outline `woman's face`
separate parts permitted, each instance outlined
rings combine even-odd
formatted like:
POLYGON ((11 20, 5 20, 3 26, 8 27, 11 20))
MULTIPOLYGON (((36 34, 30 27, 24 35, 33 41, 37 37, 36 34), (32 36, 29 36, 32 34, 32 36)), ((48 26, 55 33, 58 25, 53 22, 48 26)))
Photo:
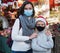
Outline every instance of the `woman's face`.
POLYGON ((45 27, 45 23, 41 21, 39 21, 36 23, 36 27, 37 26, 45 27))
POLYGON ((27 4, 24 9, 24 14, 27 16, 32 16, 33 14, 33 8, 31 4, 27 4))
POLYGON ((33 8, 31 4, 27 4, 27 6, 26 4, 24 10, 32 10, 33 8))

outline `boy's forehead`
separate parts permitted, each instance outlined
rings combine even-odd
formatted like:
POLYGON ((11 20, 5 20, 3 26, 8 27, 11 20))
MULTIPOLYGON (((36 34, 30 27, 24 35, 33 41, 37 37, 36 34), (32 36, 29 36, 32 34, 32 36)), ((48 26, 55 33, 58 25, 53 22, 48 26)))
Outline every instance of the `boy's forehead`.
POLYGON ((46 24, 42 21, 38 21, 37 23, 36 21, 36 25, 44 25, 46 24))
POLYGON ((35 23, 44 23, 44 22, 40 20, 35 23))

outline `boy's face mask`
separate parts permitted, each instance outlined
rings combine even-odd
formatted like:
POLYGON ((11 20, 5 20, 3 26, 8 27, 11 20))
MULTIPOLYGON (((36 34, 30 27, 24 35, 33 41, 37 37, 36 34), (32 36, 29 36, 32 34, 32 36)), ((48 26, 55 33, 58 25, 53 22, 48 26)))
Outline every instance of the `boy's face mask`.
POLYGON ((46 27, 36 26, 37 30, 39 31, 43 31, 45 28, 46 27))

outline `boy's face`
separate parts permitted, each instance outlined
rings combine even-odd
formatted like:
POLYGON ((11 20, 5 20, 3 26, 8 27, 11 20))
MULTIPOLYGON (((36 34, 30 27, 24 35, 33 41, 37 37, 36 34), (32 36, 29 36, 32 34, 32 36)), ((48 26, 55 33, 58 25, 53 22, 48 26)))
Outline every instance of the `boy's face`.
POLYGON ((36 23, 36 27, 37 26, 45 27, 45 23, 41 21, 39 21, 36 23))

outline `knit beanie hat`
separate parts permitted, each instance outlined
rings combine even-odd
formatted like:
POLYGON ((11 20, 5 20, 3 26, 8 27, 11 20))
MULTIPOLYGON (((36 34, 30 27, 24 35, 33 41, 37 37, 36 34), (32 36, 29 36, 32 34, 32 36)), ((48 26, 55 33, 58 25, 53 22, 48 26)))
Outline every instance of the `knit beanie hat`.
POLYGON ((42 16, 38 16, 38 19, 37 17, 35 22, 40 21, 44 22, 47 26, 48 24, 48 23, 44 17, 42 16))

